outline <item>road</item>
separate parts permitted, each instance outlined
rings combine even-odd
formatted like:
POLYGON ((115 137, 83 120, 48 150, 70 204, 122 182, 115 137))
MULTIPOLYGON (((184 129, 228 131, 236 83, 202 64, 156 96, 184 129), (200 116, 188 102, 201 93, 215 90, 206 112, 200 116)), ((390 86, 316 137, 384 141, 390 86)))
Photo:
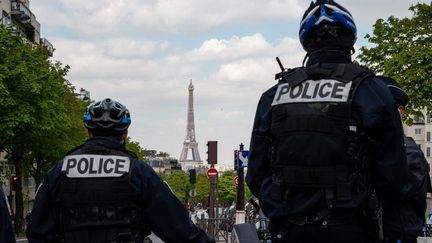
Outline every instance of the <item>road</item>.
POLYGON ((153 242, 154 243, 164 243, 164 241, 163 241, 155 235, 153 233, 149 236, 153 242))
MULTIPOLYGON (((149 236, 153 242, 154 243, 164 243, 164 241, 163 241, 155 235, 153 233, 149 236)), ((15 241, 18 243, 28 243, 27 239, 20 239, 22 238, 18 239, 15 241)))

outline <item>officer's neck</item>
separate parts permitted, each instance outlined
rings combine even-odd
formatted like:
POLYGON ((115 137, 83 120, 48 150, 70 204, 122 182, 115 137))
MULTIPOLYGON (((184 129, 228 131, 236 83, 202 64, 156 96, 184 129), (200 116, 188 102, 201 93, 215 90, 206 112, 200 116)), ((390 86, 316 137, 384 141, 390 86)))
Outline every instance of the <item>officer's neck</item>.
POLYGON ((348 63, 352 62, 351 57, 351 55, 349 51, 341 49, 320 49, 309 53, 307 63, 306 61, 306 66, 310 66, 317 63, 348 63))

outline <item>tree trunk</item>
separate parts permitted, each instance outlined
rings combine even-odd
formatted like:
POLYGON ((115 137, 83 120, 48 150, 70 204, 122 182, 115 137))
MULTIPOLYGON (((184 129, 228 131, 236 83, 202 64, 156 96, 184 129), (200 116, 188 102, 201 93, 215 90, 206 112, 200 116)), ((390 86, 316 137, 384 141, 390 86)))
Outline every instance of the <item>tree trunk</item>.
POLYGON ((15 195, 15 202, 14 223, 15 231, 16 233, 23 232, 24 219, 23 210, 24 212, 23 198, 22 187, 23 189, 22 183, 23 175, 22 177, 21 164, 23 155, 22 153, 22 149, 18 146, 14 146, 11 151, 12 151, 12 161, 15 167, 15 174, 17 177, 17 181, 15 195))
POLYGON ((36 161, 36 168, 34 169, 34 173, 32 175, 35 181, 35 193, 36 193, 38 189, 40 184, 41 184, 43 180, 44 174, 42 170, 43 166, 43 160, 39 158, 37 158, 36 161))

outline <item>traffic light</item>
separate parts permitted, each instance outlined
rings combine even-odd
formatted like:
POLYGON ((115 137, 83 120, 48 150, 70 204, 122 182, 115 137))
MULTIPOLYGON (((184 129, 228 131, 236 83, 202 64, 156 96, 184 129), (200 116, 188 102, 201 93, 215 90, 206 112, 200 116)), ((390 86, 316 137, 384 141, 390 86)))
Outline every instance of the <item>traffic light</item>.
POLYGON ((190 184, 195 184, 196 182, 196 169, 191 169, 190 168, 189 173, 190 184))
POLYGON ((207 150, 208 158, 207 160, 208 164, 217 164, 217 141, 208 141, 207 146, 207 150))
POLYGON ((238 162, 238 153, 239 151, 238 150, 234 150, 234 170, 237 170, 238 162))
POLYGON ((18 178, 15 174, 14 176, 12 176, 11 180, 11 184, 12 190, 17 191, 18 187, 18 178))

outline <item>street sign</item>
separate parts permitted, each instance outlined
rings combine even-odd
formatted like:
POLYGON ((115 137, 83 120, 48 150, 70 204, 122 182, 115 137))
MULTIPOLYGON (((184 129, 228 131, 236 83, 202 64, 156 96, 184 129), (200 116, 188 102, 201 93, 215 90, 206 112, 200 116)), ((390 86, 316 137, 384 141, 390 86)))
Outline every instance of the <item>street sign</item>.
POLYGON ((248 150, 244 150, 242 151, 238 151, 237 164, 239 168, 242 167, 247 167, 248 165, 248 158, 249 152, 248 150))
POLYGON ((194 191, 193 189, 189 191, 189 196, 192 197, 196 197, 197 193, 195 189, 194 191))
POLYGON ((235 177, 234 175, 233 181, 236 187, 238 186, 238 178, 239 178, 237 174, 235 177))
POLYGON ((216 168, 209 168, 207 172, 207 175, 209 178, 217 175, 218 172, 216 168))

